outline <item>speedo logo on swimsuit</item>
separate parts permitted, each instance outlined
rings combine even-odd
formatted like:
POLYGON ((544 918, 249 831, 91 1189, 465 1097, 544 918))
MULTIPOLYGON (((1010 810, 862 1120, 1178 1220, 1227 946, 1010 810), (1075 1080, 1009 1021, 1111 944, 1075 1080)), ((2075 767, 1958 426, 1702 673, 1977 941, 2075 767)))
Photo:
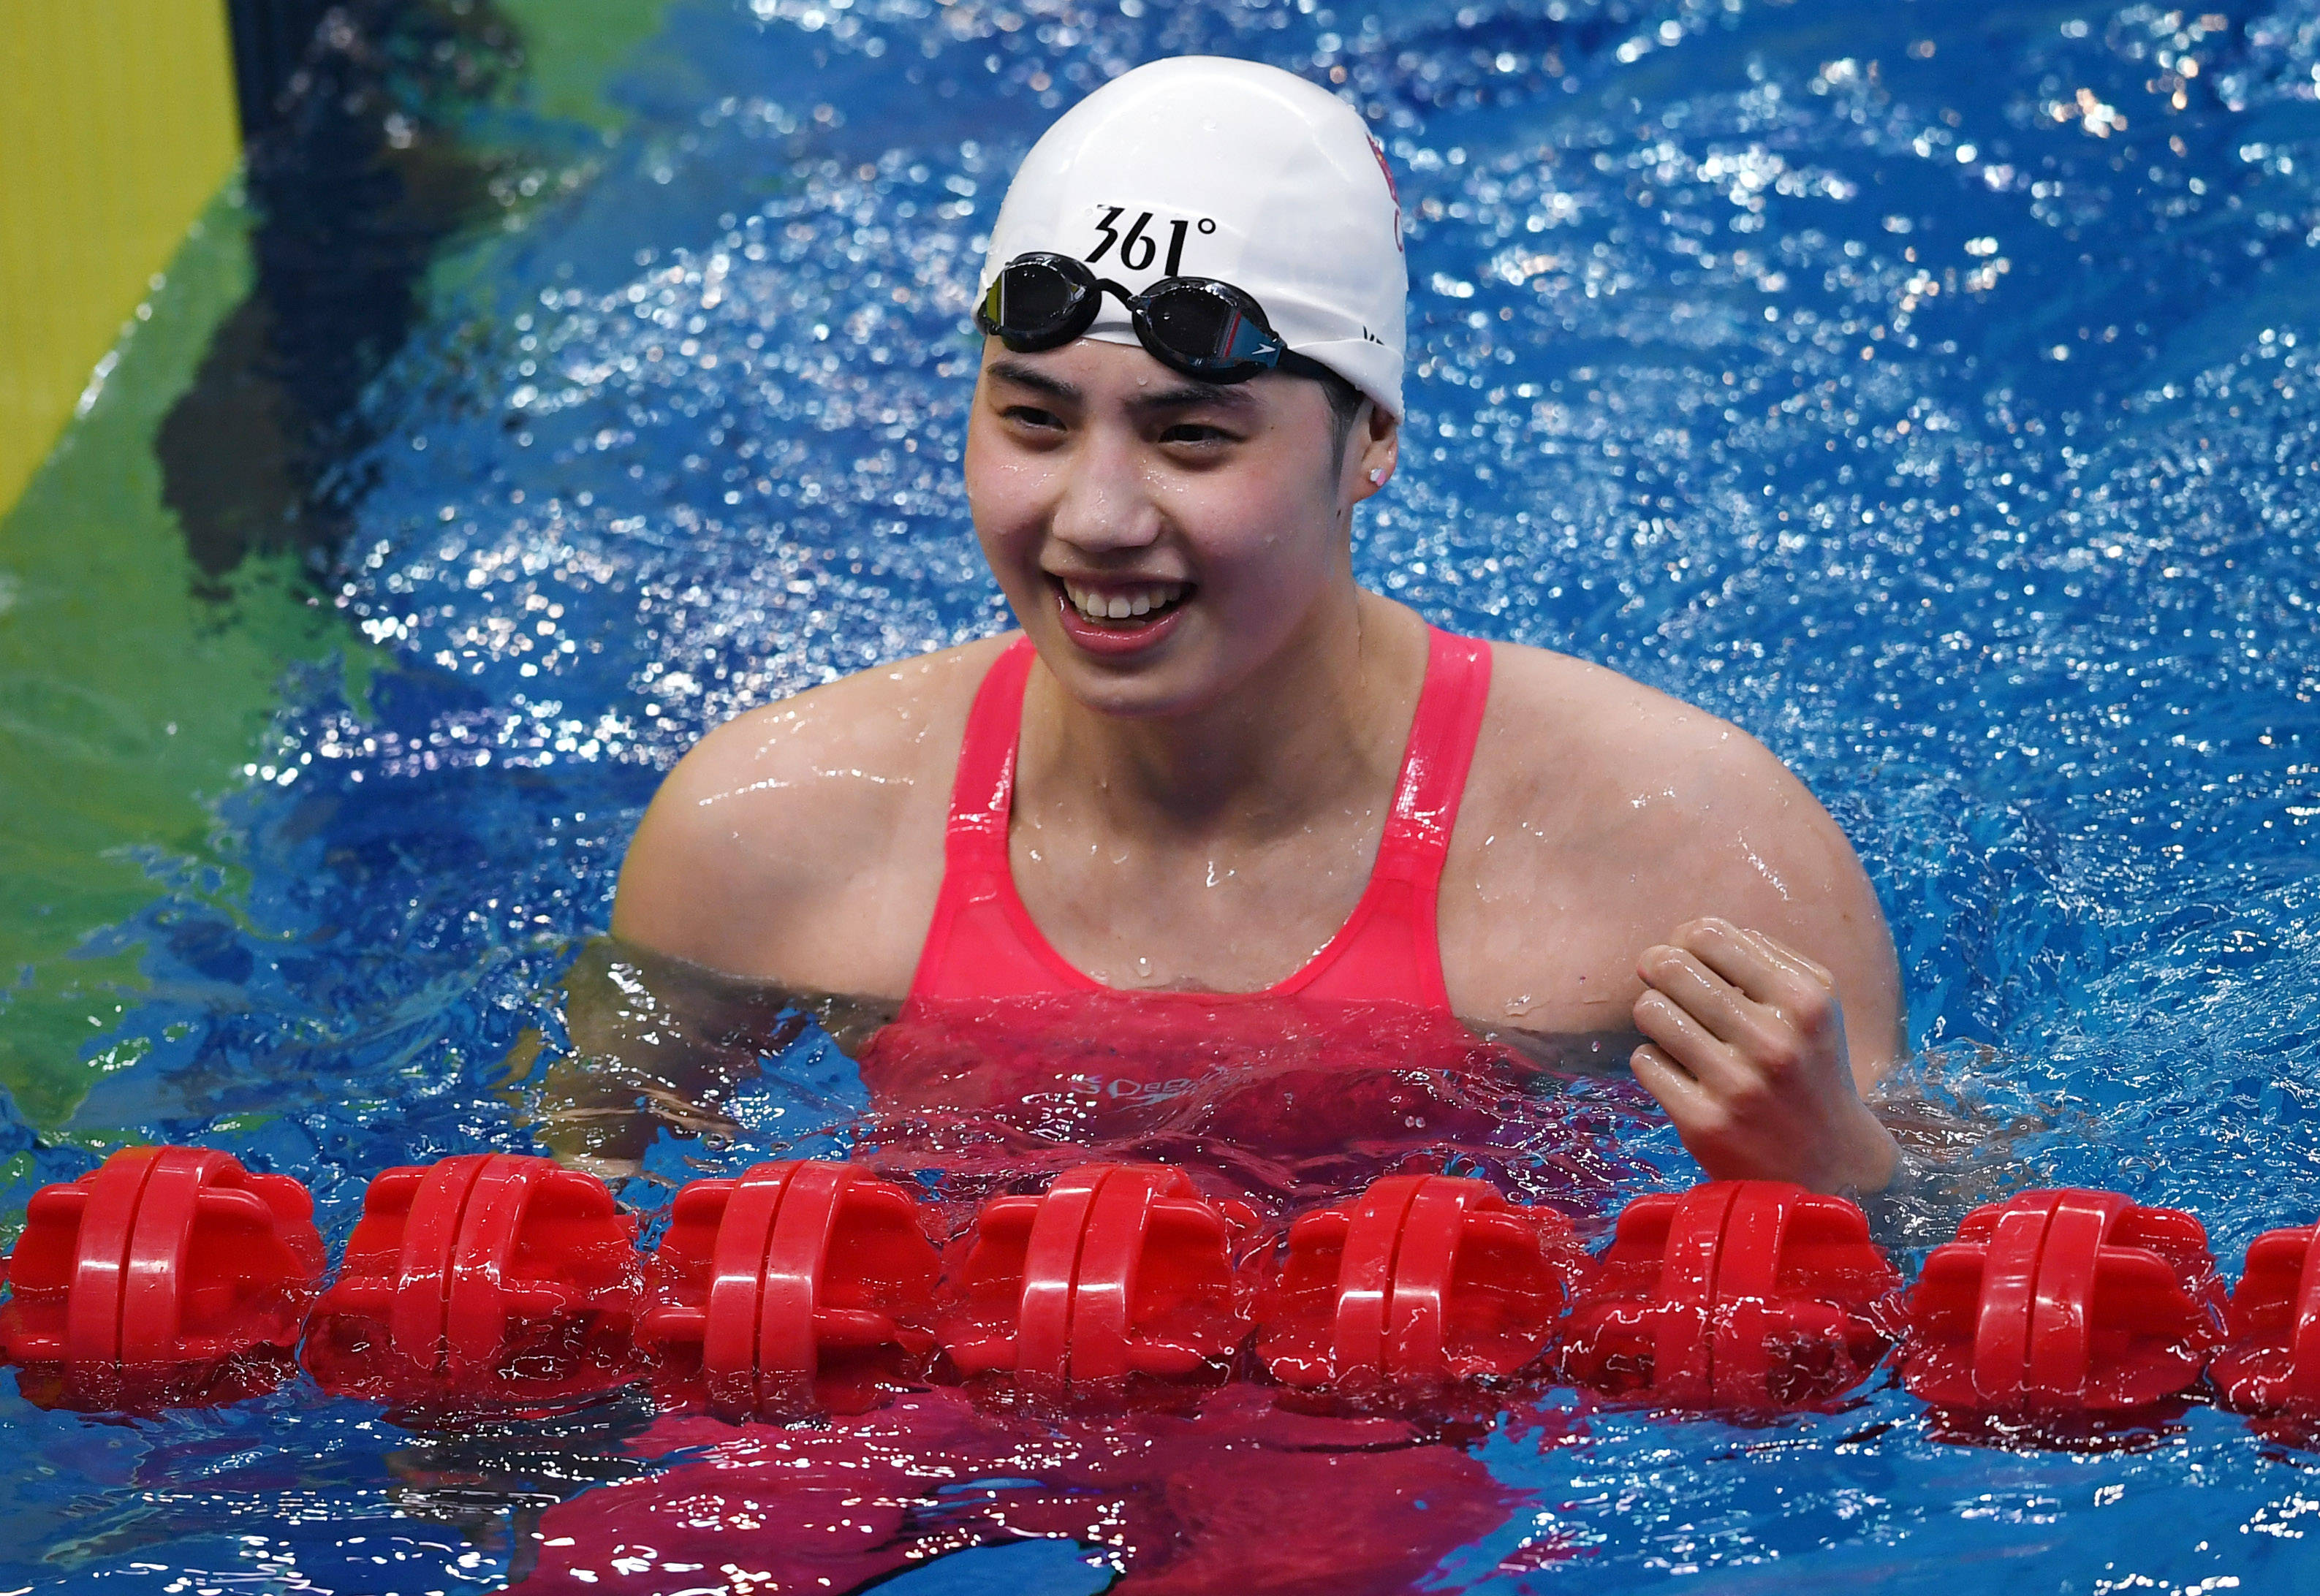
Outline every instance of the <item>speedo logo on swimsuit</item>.
POLYGON ((1154 1104, 1191 1094, 1198 1084, 1191 1078, 1174 1078, 1165 1080, 1140 1081, 1128 1078, 1104 1078, 1089 1075, 1073 1077, 1065 1083, 1071 1090, 1111 1102, 1133 1101, 1154 1104))

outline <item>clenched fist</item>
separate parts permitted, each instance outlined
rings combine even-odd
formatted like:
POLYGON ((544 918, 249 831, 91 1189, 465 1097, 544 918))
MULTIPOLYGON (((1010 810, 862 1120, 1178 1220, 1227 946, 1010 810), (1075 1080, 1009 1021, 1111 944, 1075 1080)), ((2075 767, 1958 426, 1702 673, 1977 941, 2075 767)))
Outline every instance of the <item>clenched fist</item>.
POLYGON ((1648 1040, 1630 1058, 1634 1073, 1669 1114, 1685 1146, 1712 1178, 1787 1178, 1817 1191, 1881 1189, 1891 1178, 1899 1151, 1891 1135, 1862 1102, 1849 1061, 1843 1014, 1834 979, 1826 968, 1763 933, 1710 916, 1678 926, 1669 942, 1646 949, 1636 966, 1646 989, 1633 1008, 1635 1025, 1648 1040))

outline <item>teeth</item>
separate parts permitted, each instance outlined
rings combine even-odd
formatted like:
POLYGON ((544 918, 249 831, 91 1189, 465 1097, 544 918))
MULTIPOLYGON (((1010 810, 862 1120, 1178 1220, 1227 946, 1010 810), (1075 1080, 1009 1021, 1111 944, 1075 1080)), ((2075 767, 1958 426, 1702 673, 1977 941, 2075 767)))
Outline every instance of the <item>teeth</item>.
POLYGON ((1143 616, 1168 606, 1183 597, 1190 584, 1173 582, 1103 591, 1066 582, 1064 585, 1068 599, 1083 617, 1092 619, 1123 620, 1143 616))

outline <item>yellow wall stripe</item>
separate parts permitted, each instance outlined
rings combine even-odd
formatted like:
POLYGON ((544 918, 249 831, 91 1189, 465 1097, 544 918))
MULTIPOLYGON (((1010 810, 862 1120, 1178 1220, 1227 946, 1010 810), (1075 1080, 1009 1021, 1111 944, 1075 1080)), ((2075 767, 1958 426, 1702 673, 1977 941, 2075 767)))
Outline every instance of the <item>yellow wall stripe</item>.
POLYGON ((0 513, 14 502, 68 420, 98 364, 117 341, 188 228, 235 167, 240 146, 223 0, 0 0, 0 513))

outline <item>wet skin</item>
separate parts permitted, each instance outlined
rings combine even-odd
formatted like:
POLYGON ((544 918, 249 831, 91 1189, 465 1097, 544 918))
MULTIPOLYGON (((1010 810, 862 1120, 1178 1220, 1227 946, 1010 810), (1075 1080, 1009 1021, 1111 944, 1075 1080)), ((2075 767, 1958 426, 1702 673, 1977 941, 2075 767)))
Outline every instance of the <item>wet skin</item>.
MULTIPOLYGON (((969 425, 965 479, 982 547, 1040 658, 1027 690, 1010 850, 1018 889, 1047 938, 1077 968, 1115 987, 1255 991, 1289 976, 1330 938, 1364 890, 1424 673, 1427 633, 1418 617, 1352 580, 1352 514, 1394 469, 1398 428, 1365 405, 1344 449, 1319 385, 1274 376, 1221 390, 1188 382, 1137 348, 1086 340, 1035 356, 988 347, 969 425), (1099 609, 1174 598, 1146 617, 1087 620, 1069 595, 1099 609)), ((1711 1177, 1789 1177, 1824 1190, 1884 1183, 1895 1145, 1858 1095, 1900 1055, 1899 978, 1891 940, 1866 877, 1836 825, 1779 760, 1737 727, 1597 666, 1544 650, 1497 645, 1491 695, 1438 900, 1443 967, 1455 1009, 1480 1028, 1541 1033, 1640 1032, 1631 1065, 1711 1177)), ((944 820, 968 705, 1003 637, 868 672, 745 715, 711 734, 669 775, 622 870, 613 931, 629 942, 720 971, 795 988, 896 1000, 908 989, 942 879, 944 820)))

